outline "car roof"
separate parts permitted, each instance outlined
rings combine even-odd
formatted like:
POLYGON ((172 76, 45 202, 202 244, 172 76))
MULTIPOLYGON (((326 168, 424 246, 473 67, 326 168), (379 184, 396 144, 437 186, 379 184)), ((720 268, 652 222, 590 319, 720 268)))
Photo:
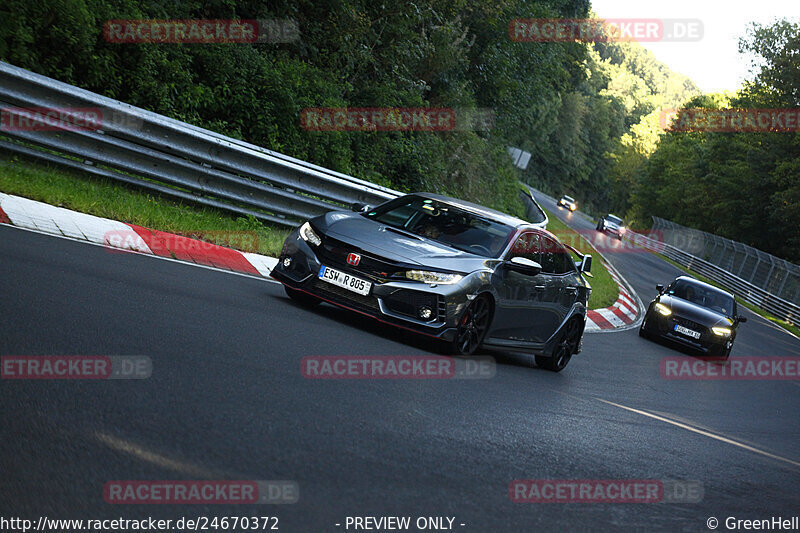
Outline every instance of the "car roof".
POLYGON ((680 276, 674 281, 681 280, 686 281, 692 284, 700 287, 704 289, 709 290, 715 291, 726 295, 732 298, 734 297, 733 294, 728 291, 719 288, 690 276, 680 276))
POLYGON ((563 195, 562 198, 569 199, 567 200, 574 201, 574 198, 570 197, 572 196, 567 195, 563 195))
POLYGON ((432 193, 422 192, 418 192, 409 194, 435 200, 455 206, 464 210, 484 217, 491 220, 514 227, 527 226, 535 227, 531 223, 504 213, 476 204, 459 199, 432 193))

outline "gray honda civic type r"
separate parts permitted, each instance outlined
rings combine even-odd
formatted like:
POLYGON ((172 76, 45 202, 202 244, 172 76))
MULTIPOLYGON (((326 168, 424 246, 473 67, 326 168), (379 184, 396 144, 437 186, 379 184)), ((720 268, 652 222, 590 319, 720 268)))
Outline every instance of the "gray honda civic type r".
POLYGON ((562 370, 581 346, 591 288, 582 275, 591 269, 591 255, 583 256, 563 245, 556 236, 527 222, 472 203, 428 193, 414 193, 394 199, 376 207, 354 204, 353 211, 335 211, 313 218, 294 230, 286 239, 272 277, 281 282, 292 299, 307 307, 325 301, 397 326, 448 342, 451 353, 469 355, 481 346, 534 354, 537 365, 556 371, 562 370), (569 249, 580 259, 576 263, 569 249))

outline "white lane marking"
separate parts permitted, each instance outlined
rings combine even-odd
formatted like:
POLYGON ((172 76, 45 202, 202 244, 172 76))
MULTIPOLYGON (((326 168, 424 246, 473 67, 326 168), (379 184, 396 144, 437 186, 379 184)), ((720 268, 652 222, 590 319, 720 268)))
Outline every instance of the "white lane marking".
POLYGON ((114 450, 131 455, 139 459, 165 469, 176 471, 190 476, 203 477, 210 479, 219 476, 219 474, 196 465, 170 458, 147 449, 132 442, 115 437, 101 432, 97 431, 93 434, 98 440, 114 450))
POLYGON ((599 398, 594 398, 599 401, 637 414, 655 419, 698 434, 703 435, 722 442, 736 446, 741 448, 773 459, 791 464, 791 465, 800 467, 800 462, 779 456, 754 447, 708 431, 699 429, 677 421, 673 420, 641 410, 629 407, 599 398))
MULTIPOLYGON (((115 253, 122 254, 128 253, 137 255, 175 263, 214 271, 231 275, 235 275, 280 285, 278 281, 273 279, 246 273, 238 272, 226 269, 184 261, 162 256, 130 250, 119 250, 115 249, 115 253)), ((37 229, 4 224, 0 224, 0 227, 6 227, 15 229, 21 231, 25 231, 39 234, 51 237, 64 239, 79 243, 108 248, 106 245, 62 235, 58 235, 41 231, 37 229)))

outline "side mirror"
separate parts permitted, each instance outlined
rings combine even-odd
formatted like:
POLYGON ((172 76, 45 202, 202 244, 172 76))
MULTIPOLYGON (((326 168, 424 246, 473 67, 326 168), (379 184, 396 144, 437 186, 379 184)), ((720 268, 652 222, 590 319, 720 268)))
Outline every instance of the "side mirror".
POLYGON ((587 254, 583 258, 580 264, 580 269, 579 267, 580 272, 587 273, 591 273, 592 261, 592 256, 587 254))
POLYGON ((735 321, 739 323, 742 323, 747 322, 747 318, 744 316, 739 315, 735 317, 735 321))
POLYGON ((664 286, 662 284, 658 284, 657 283, 656 288, 660 295, 664 290, 664 286))
POLYGON ((521 257, 515 257, 510 260, 507 263, 510 269, 525 275, 535 276, 539 274, 542 268, 540 264, 534 261, 521 257))
POLYGON ((356 202, 356 203, 351 204, 351 210, 355 212, 361 212, 361 213, 369 211, 372 207, 368 204, 356 202))

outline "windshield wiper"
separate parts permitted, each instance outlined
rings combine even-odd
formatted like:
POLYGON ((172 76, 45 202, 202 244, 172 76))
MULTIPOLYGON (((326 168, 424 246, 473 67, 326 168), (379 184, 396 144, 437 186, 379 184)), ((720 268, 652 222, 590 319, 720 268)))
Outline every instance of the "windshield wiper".
POLYGON ((385 228, 390 231, 409 237, 413 238, 417 240, 423 240, 423 238, 422 237, 412 233, 392 226, 386 225, 385 228))

